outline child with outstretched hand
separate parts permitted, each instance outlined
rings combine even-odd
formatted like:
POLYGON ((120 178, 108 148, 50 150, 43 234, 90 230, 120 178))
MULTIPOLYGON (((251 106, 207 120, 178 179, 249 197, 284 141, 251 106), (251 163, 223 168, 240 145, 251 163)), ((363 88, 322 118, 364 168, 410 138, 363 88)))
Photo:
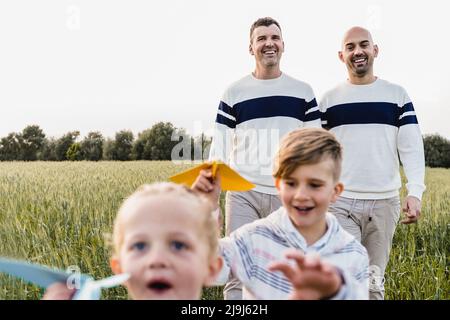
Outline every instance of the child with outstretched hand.
MULTIPOLYGON (((243 226, 224 238, 220 239, 220 249, 224 263, 216 284, 224 284, 232 274, 243 283, 243 299, 368 299, 368 257, 365 248, 339 225, 335 217, 327 212, 329 204, 335 201, 344 188, 339 181, 342 157, 341 146, 332 134, 323 129, 303 128, 289 133, 282 141, 275 160, 274 173, 275 183, 283 206, 265 218, 243 226)), ((220 191, 220 173, 213 180, 211 170, 202 170, 192 188, 209 198, 217 210, 220 191)))

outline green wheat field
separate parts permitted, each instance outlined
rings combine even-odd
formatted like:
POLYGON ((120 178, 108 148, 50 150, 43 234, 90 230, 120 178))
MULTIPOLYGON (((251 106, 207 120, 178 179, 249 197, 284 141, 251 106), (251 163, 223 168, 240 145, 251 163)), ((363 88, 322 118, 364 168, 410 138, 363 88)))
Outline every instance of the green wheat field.
MULTIPOLYGON (((141 161, 137 162, 28 162, 0 162, 0 255, 29 261, 63 269, 72 266, 78 266, 82 272, 90 274, 97 279, 112 275, 108 263, 110 252, 107 239, 112 229, 113 220, 122 200, 142 184, 166 180, 171 175, 187 168, 191 165, 176 165, 170 162, 141 161)), ((449 263, 450 239, 450 169, 426 169, 427 190, 423 198, 422 217, 418 224, 409 226, 399 225, 396 232, 391 257, 386 276, 386 299, 450 299, 449 263)), ((0 273, 0 299, 39 299, 42 295, 41 289, 0 273)), ((102 291, 102 299, 127 299, 126 290, 122 287, 102 291)), ((222 299, 221 287, 204 289, 203 299, 222 299)), ((406 193, 402 188, 401 195, 406 193)))

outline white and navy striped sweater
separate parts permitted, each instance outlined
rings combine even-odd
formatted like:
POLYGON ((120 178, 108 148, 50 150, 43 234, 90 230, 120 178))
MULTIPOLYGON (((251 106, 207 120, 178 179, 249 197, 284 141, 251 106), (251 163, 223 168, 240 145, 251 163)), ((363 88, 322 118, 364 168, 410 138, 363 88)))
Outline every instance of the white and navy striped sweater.
POLYGON ((218 285, 226 283, 231 273, 243 283, 243 299, 287 299, 292 291, 292 286, 288 279, 279 272, 270 272, 266 267, 273 261, 285 261, 284 252, 291 248, 297 249, 306 254, 316 253, 324 260, 338 268, 343 276, 345 283, 333 299, 368 299, 369 289, 369 260, 366 249, 351 235, 344 230, 332 214, 327 213, 326 217, 327 225, 327 231, 321 238, 312 245, 308 246, 305 239, 296 229, 290 220, 285 208, 281 207, 267 217, 245 225, 236 230, 228 237, 220 239, 220 246, 221 254, 224 260, 224 264, 216 282, 218 285))
POLYGON ((249 75, 231 85, 224 94, 219 105, 209 159, 214 160, 218 159, 227 163, 244 177, 256 185, 254 190, 268 194, 277 194, 272 175, 272 162, 282 137, 289 132, 299 127, 308 126, 320 127, 320 112, 312 88, 307 84, 284 74, 275 79, 263 80, 256 79, 253 75, 249 75))
POLYGON ((323 127, 331 130, 343 146, 343 162, 341 180, 344 184, 343 197, 361 199, 382 199, 397 196, 401 183, 399 171, 399 156, 402 163, 407 180, 408 195, 415 196, 420 200, 425 189, 424 180, 425 168, 423 142, 420 130, 412 102, 403 88, 397 85, 378 78, 375 82, 367 85, 354 85, 348 82, 343 83, 325 94, 320 103, 323 127))

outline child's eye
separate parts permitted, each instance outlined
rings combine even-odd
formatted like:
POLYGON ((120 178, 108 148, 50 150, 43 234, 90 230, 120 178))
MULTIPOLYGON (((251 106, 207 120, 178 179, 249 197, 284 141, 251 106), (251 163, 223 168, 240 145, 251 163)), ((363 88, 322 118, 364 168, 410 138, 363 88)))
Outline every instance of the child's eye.
POLYGON ((146 247, 146 243, 144 242, 136 242, 138 243, 134 243, 131 248, 132 250, 136 250, 140 251, 145 249, 146 247))
POLYGON ((311 184, 310 186, 313 188, 319 188, 323 185, 319 184, 311 184))
POLYGON ((287 181, 286 184, 287 185, 290 187, 294 187, 296 185, 295 182, 291 181, 287 181))
POLYGON ((172 241, 171 244, 171 246, 174 250, 179 251, 187 249, 188 247, 184 242, 178 241, 172 241))

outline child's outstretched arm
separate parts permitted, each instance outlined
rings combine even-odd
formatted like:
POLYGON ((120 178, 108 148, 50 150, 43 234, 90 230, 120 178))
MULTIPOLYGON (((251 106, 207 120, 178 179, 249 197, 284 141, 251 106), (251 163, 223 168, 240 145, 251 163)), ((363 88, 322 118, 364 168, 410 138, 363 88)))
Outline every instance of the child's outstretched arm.
POLYGON ((65 283, 58 282, 58 283, 53 284, 47 288, 42 299, 43 300, 71 300, 73 297, 75 293, 75 289, 69 289, 65 283))
POLYGON ((313 256, 306 256, 298 250, 289 250, 286 254, 286 258, 295 260, 295 265, 280 261, 272 263, 269 267, 269 271, 280 271, 288 278, 292 285, 293 289, 290 299, 312 300, 333 298, 337 295, 344 283, 343 278, 339 271, 333 266, 317 257, 313 256))
POLYGON ((217 172, 214 180, 212 177, 212 173, 211 169, 208 169, 200 171, 199 175, 193 184, 191 188, 196 191, 202 194, 210 200, 213 204, 216 210, 219 206, 218 202, 221 190, 220 184, 221 186, 220 174, 217 172))

